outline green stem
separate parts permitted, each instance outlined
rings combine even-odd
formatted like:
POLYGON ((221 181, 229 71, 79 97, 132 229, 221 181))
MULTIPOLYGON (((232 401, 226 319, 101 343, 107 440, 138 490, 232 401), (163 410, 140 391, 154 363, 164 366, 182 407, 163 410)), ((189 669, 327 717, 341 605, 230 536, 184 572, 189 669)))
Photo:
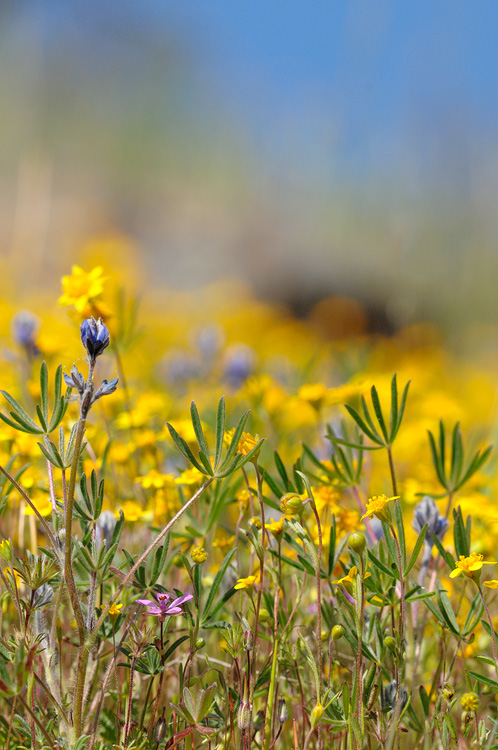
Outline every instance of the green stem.
POLYGON ((272 721, 276 687, 276 681, 279 643, 278 638, 278 620, 279 598, 279 585, 276 586, 274 601, 274 636, 273 651, 271 671, 270 682, 265 722, 264 743, 264 750, 269 750, 270 746, 271 736, 272 721))
POLYGON ((397 491, 397 485, 394 465, 392 453, 392 447, 388 445, 387 450, 388 458, 392 484, 393 496, 397 496, 398 492, 397 491))

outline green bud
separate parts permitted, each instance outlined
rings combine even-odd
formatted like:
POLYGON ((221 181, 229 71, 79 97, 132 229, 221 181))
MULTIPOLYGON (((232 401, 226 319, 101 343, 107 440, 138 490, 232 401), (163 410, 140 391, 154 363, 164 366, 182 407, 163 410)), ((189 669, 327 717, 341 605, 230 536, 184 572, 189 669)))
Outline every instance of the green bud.
POLYGON ((322 642, 326 642, 329 638, 330 633, 329 632, 328 630, 322 630, 320 636, 320 638, 322 642))
POLYGON ((364 535, 360 533, 354 533, 349 536, 349 545, 357 554, 361 555, 364 550, 366 546, 366 540, 364 535))
POLYGON ((172 564, 176 567, 178 568, 182 568, 183 566, 183 564, 181 556, 178 554, 174 555, 174 556, 172 560, 172 564))
POLYGON ((261 608, 259 612, 259 620, 262 624, 267 623, 270 619, 270 615, 267 609, 263 608, 261 608))
POLYGON ((393 653, 397 652, 396 651, 396 643, 395 639, 391 636, 386 636, 384 639, 384 646, 393 653))
POLYGON ((280 724, 284 724, 288 719, 288 710, 287 705, 285 699, 281 698, 278 703, 278 719, 280 724))
POLYGON ((242 701, 241 702, 238 709, 237 716, 237 720, 238 728, 242 730, 248 729, 250 726, 250 719, 251 715, 249 703, 242 701))
POLYGON ((335 625, 332 629, 331 633, 332 637, 333 640, 336 641, 343 637, 345 630, 344 632, 344 627, 341 625, 335 625))
POLYGON ((199 650, 203 648, 206 644, 205 639, 201 637, 196 640, 195 645, 196 649, 199 650))

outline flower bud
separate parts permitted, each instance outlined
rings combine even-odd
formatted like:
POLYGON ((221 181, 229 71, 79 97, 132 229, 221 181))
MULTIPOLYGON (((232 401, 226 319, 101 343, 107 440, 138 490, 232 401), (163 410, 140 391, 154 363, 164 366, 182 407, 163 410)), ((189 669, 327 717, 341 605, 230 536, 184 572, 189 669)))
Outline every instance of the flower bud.
POLYGON ((453 699, 454 695, 454 688, 448 683, 446 683, 443 688, 442 691, 442 697, 445 701, 449 703, 453 699))
POLYGON ((323 708, 320 702, 317 703, 311 713, 310 722, 311 720, 311 728, 313 729, 317 726, 320 721, 323 714, 323 708))
POLYGON ((243 634, 243 647, 245 651, 249 651, 253 650, 254 646, 254 635, 252 629, 246 629, 243 634))
POLYGON ((194 563, 200 564, 204 563, 207 559, 208 555, 204 548, 200 546, 196 546, 198 547, 193 548, 191 552, 191 557, 194 563))
POLYGON ((384 645, 387 649, 393 653, 397 652, 396 651, 396 642, 393 636, 386 636, 384 639, 384 645))
POLYGON ((300 495, 294 492, 284 494, 281 499, 280 505, 281 509, 284 513, 288 515, 299 514, 303 509, 304 503, 300 495))
POLYGON ((335 625, 332 629, 331 633, 332 637, 333 640, 336 641, 343 637, 345 630, 344 632, 344 627, 341 625, 335 625))
POLYGON ((277 713, 279 722, 282 726, 288 719, 288 710, 287 705, 285 699, 281 698, 278 703, 278 708, 277 713))
POLYGON ((250 522, 259 530, 263 529, 262 528, 262 523, 260 518, 256 516, 250 519, 250 522))
POLYGON ((263 608, 261 608, 259 612, 259 621, 264 624, 268 622, 270 619, 270 614, 267 609, 263 608))
POLYGON ((164 717, 160 717, 156 723, 153 734, 153 741, 159 745, 164 741, 166 734, 167 729, 167 725, 166 721, 164 717))
POLYGON ((471 712, 477 710, 479 706, 479 699, 475 692, 469 692, 462 695, 460 700, 460 704, 463 710, 467 712, 471 712))
POLYGON ((322 642, 326 642, 329 638, 330 633, 329 632, 328 630, 322 630, 320 634, 320 638, 322 642))
POLYGON ((250 728, 250 721, 251 715, 249 702, 241 701, 238 709, 237 716, 237 722, 239 730, 244 730, 250 728))
POLYGON ((366 540, 364 535, 360 533, 354 533, 349 536, 349 545, 357 554, 361 555, 365 548, 366 544, 366 540))
POLYGON ((206 643, 204 638, 201 637, 196 640, 195 645, 196 649, 198 650, 202 649, 205 645, 206 643))
POLYGON ((83 321, 80 327, 80 331, 82 343, 88 353, 91 362, 95 362, 96 358, 106 349, 110 342, 110 338, 108 330, 100 318, 96 321, 93 317, 83 321))

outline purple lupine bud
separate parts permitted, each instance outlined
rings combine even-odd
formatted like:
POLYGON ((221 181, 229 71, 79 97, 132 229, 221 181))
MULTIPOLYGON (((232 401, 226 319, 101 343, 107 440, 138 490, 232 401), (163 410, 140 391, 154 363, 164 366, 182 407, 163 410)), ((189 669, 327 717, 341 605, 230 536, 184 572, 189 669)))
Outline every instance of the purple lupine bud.
POLYGON ((96 321, 93 317, 83 321, 80 327, 81 338, 83 345, 87 351, 91 362, 95 362, 96 358, 106 349, 110 342, 109 332, 107 328, 100 318, 96 321))
POLYGON ((112 393, 117 389, 117 385, 120 378, 116 378, 111 381, 103 380, 100 387, 95 393, 93 398, 92 403, 104 396, 108 395, 112 393))
POLYGON ((75 365, 73 365, 70 375, 63 373, 64 380, 67 386, 71 388, 75 388, 79 393, 80 395, 84 393, 85 387, 85 380, 83 376, 77 369, 75 365))

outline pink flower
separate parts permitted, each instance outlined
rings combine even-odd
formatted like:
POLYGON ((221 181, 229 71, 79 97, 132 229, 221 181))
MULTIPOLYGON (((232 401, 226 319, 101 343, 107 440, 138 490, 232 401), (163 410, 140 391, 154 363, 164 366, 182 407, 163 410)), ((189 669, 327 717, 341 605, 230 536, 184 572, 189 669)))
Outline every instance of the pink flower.
POLYGON ((135 601, 148 607, 147 614, 153 616, 158 616, 161 622, 165 620, 167 616, 183 614, 183 611, 181 605, 193 598, 192 594, 185 595, 178 598, 169 603, 170 594, 164 593, 159 593, 157 596, 157 601, 141 599, 135 601))

